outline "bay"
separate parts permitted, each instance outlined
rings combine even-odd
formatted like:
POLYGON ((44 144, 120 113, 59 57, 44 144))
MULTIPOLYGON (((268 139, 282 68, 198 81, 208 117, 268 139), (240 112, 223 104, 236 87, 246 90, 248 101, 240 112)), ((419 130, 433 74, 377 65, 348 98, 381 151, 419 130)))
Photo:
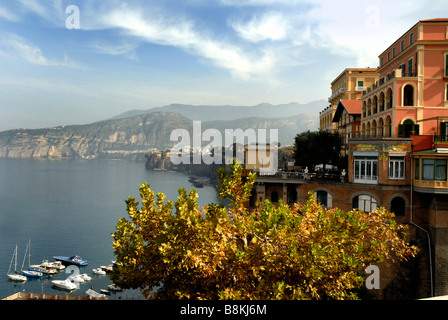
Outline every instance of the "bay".
MULTIPOLYGON (((165 193, 168 200, 176 200, 179 188, 194 189, 186 174, 162 171, 151 171, 145 169, 144 163, 120 161, 82 160, 22 160, 0 159, 0 299, 21 291, 37 293, 85 295, 85 291, 91 287, 98 291, 112 283, 107 276, 94 276, 91 269, 104 265, 109 265, 114 259, 111 234, 120 218, 127 217, 125 200, 130 196, 134 197, 139 201, 139 187, 144 182, 148 182, 152 190, 165 193), (92 276, 92 281, 82 284, 78 290, 69 293, 55 289, 50 281, 68 278, 69 274, 63 272, 57 275, 36 280, 29 279, 26 283, 20 284, 12 282, 6 276, 15 246, 19 245, 18 262, 20 268, 29 238, 31 242, 31 264, 39 264, 44 259, 52 260, 55 255, 78 255, 89 262, 89 266, 80 268, 80 273, 86 273, 92 276)), ((216 190, 211 185, 198 189, 200 206, 219 201, 216 190)), ((138 290, 129 290, 109 296, 113 299, 142 299, 138 290)))

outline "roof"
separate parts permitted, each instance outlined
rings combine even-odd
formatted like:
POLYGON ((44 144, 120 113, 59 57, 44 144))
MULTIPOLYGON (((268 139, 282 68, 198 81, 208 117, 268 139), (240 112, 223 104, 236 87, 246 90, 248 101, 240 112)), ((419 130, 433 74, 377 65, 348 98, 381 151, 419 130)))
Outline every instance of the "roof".
POLYGON ((360 115, 362 111, 362 101, 360 100, 340 100, 333 119, 333 122, 339 122, 339 119, 342 114, 345 109, 347 113, 351 115, 360 115))
POLYGON ((448 18, 434 18, 432 19, 428 19, 418 21, 420 22, 448 22, 448 18))

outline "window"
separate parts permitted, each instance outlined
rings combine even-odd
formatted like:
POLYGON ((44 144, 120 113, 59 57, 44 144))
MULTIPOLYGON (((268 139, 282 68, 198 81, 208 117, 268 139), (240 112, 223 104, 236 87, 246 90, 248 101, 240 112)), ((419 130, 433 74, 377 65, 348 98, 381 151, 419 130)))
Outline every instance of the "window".
POLYGON ((396 48, 393 48, 393 56, 395 59, 396 53, 396 48))
POLYGON ((414 124, 413 120, 407 119, 402 124, 398 126, 398 136, 401 137, 411 137, 411 135, 418 135, 419 133, 419 125, 414 124))
POLYGON ((315 192, 315 195, 317 199, 317 202, 326 208, 331 208, 332 206, 332 201, 333 199, 331 193, 330 195, 327 191, 321 190, 319 190, 315 192))
POLYGON ((443 159, 422 159, 422 174, 423 180, 428 181, 447 181, 447 160, 443 159))
POLYGON ((413 71, 414 73, 413 66, 413 59, 410 59, 408 63, 409 76, 413 76, 413 71))
POLYGON ((289 189, 288 198, 288 202, 291 204, 293 204, 297 202, 298 200, 298 195, 297 191, 294 186, 294 188, 289 189))
POLYGON ((401 51, 404 51, 404 40, 402 40, 401 43, 401 51))
POLYGON ((390 61, 390 52, 388 52, 388 61, 390 61))
POLYGON ((377 157, 355 157, 354 164, 354 182, 363 183, 376 184, 378 179, 378 162, 377 157))
POLYGON ((403 157, 390 157, 389 162, 389 179, 404 179, 405 175, 405 158, 403 157))
POLYGON ((384 64, 384 59, 382 56, 381 61, 381 66, 385 65, 384 64))
POLYGON ((271 202, 273 203, 277 203, 279 200, 279 195, 277 191, 273 191, 271 194, 271 202))
POLYGON ((394 216, 405 216, 405 208, 406 204, 404 199, 401 197, 395 197, 391 202, 391 207, 390 211, 396 215, 394 216))
POLYGON ((415 162, 415 178, 416 180, 420 180, 420 159, 416 159, 415 162))
POLYGON ((364 87, 364 81, 358 81, 358 87, 364 87))
POLYGON ((365 212, 371 212, 377 209, 378 204, 376 199, 369 195, 360 195, 354 198, 353 199, 353 209, 358 209, 365 212))
POLYGON ((403 64, 399 66, 399 69, 403 70, 402 71, 402 77, 405 77, 406 75, 406 68, 405 64, 403 64))
POLYGON ((409 84, 405 86, 403 90, 403 105, 406 106, 414 106, 414 87, 411 85, 409 84))
POLYGON ((445 77, 448 77, 448 54, 445 54, 445 77))
POLYGON ((328 203, 328 193, 324 191, 317 191, 317 202, 321 204, 323 207, 327 207, 328 203))
POLYGON ((410 44, 411 46, 414 42, 414 35, 412 32, 410 35, 410 44))

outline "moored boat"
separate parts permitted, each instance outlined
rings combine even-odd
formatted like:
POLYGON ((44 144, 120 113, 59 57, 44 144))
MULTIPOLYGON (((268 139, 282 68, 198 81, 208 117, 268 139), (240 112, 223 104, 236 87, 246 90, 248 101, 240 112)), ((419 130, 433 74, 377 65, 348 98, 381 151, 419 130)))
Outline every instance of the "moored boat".
POLYGON ((28 266, 30 266, 30 258, 31 254, 30 239, 29 241, 25 251, 24 259, 22 265, 22 274, 27 277, 30 278, 41 278, 43 275, 43 273, 39 271, 33 270, 32 268, 28 267, 28 270, 24 270, 25 259, 26 257, 27 251, 28 253, 28 266))
POLYGON ((100 266, 100 268, 106 272, 112 272, 113 270, 113 266, 111 265, 107 266, 100 266))
POLYGON ((16 247, 12 257, 8 272, 7 273, 8 278, 13 281, 18 281, 23 282, 27 280, 27 277, 17 272, 17 251, 18 249, 16 244, 16 247), (11 269, 13 261, 14 261, 14 273, 11 272, 11 269))
POLYGON ((49 262, 48 260, 44 260, 41 265, 43 266, 52 268, 58 271, 66 270, 64 269, 67 268, 63 265, 61 261, 49 262))
POLYGON ((105 275, 106 273, 105 271, 100 268, 97 268, 93 269, 93 272, 98 275, 105 275))
POLYGON ((71 291, 77 289, 77 285, 73 283, 68 279, 64 280, 53 280, 52 282, 55 287, 66 290, 71 291))
POLYGON ((85 274, 81 274, 80 277, 81 277, 85 280, 83 281, 91 281, 92 279, 89 275, 84 273, 85 274))
POLYGON ((111 291, 122 291, 122 288, 118 286, 115 284, 110 284, 112 285, 108 285, 108 289, 111 291))
POLYGON ((63 256, 54 256, 54 259, 63 263, 70 265, 83 266, 87 266, 88 264, 87 260, 84 260, 80 257, 76 255, 74 256, 69 257, 63 256))

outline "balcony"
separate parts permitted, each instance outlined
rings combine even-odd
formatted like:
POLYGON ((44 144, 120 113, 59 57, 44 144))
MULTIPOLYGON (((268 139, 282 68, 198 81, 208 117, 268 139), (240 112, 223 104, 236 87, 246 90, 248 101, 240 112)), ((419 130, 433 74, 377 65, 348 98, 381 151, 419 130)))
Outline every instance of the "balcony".
POLYGON ((305 182, 316 181, 327 181, 342 182, 346 182, 346 177, 347 175, 345 171, 335 170, 325 170, 319 169, 314 172, 306 172, 306 170, 296 171, 280 171, 275 174, 271 175, 267 175, 257 174, 257 182, 266 183, 268 182, 273 183, 281 183, 286 184, 290 183, 294 184, 297 183, 304 184, 305 182))
POLYGON ((355 91, 362 92, 367 90, 367 87, 365 86, 356 86, 355 89, 355 91))
POLYGON ((347 91, 346 90, 345 88, 341 88, 339 89, 330 96, 331 97, 327 100, 331 103, 334 99, 343 94, 347 91))

